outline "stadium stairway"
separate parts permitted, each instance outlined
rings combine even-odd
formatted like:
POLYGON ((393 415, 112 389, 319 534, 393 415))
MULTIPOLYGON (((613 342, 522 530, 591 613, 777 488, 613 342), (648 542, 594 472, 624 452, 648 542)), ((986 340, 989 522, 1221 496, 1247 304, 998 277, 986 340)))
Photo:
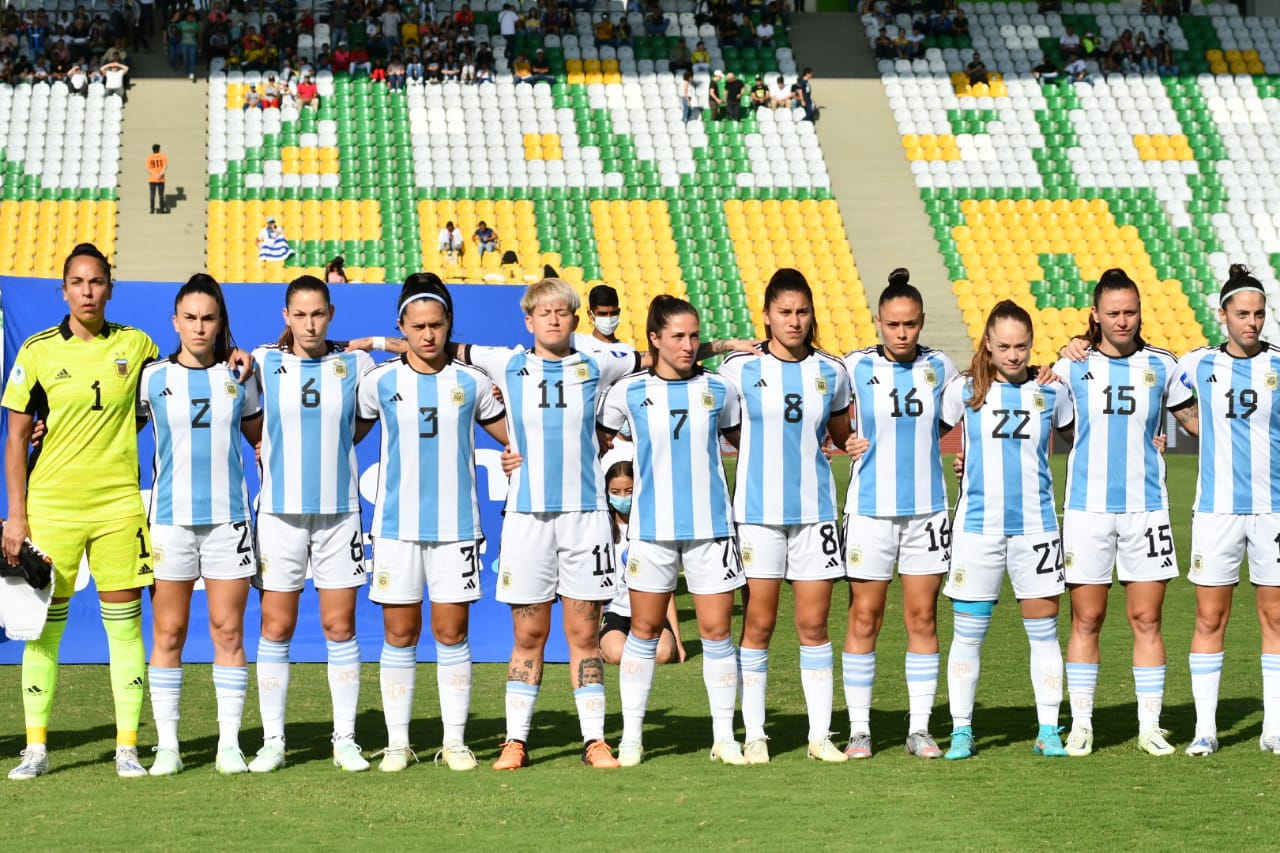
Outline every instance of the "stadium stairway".
POLYGON ((116 277, 125 280, 184 280, 195 272, 205 270, 206 107, 207 83, 169 77, 161 52, 138 55, 123 126, 116 261, 116 277), (166 193, 171 212, 167 215, 150 215, 145 157, 156 142, 169 157, 166 193))
POLYGON ((872 311, 889 272, 900 265, 911 269, 912 281, 924 294, 928 318, 924 342, 948 353, 959 364, 967 364, 974 348, 951 291, 951 279, 934 242, 930 225, 907 162, 903 159, 897 126, 882 87, 873 54, 864 37, 859 17, 853 14, 815 13, 794 16, 792 38, 803 65, 815 68, 814 98, 823 111, 816 130, 826 158, 835 196, 840 201, 847 237, 858 263, 872 311))

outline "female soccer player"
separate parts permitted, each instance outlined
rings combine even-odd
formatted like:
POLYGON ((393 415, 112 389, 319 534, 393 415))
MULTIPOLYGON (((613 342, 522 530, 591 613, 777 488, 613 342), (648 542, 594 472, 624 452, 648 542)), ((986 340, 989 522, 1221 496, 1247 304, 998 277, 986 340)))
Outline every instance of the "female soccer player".
MULTIPOLYGON (((109 260, 92 244, 77 244, 64 263, 62 292, 70 311, 59 325, 38 333, 25 341, 16 358, 0 405, 10 410, 5 465, 9 513, 3 540, 4 557, 12 566, 27 535, 52 559, 57 571, 51 603, 41 636, 25 646, 21 675, 28 744, 21 763, 9 773, 9 779, 31 779, 48 773, 47 728, 56 683, 58 652, 81 559, 87 553, 98 593, 107 638, 117 730, 116 769, 120 777, 135 778, 147 775, 137 758, 136 739, 143 698, 145 652, 141 635, 141 589, 153 583, 152 556, 147 522, 139 491, 135 409, 137 387, 143 365, 159 352, 145 332, 105 320, 105 310, 112 293, 109 260), (28 459, 28 444, 37 419, 48 425, 39 450, 28 459)), ((243 371, 250 362, 238 350, 234 357, 243 371)))
POLYGON ((949 577, 944 593, 954 601, 954 635, 948 662, 948 686, 954 726, 947 760, 967 759, 977 752, 971 725, 983 643, 1005 573, 1009 574, 1030 643, 1032 680, 1040 727, 1033 752, 1047 756, 1066 756, 1057 724, 1061 700, 1063 661, 1057 637, 1057 616, 1064 579, 1048 452, 1053 428, 1070 437, 1073 414, 1066 388, 1058 380, 1039 385, 1028 364, 1033 332, 1029 314, 1007 299, 993 306, 969 373, 949 383, 941 396, 942 431, 958 425, 963 431, 965 469, 953 524, 953 545, 949 577))
POLYGON ((258 584, 262 590, 262 626, 257 655, 257 675, 265 744, 248 766, 252 772, 271 772, 285 762, 284 722, 289 678, 289 651, 308 562, 312 568, 328 655, 328 674, 334 718, 333 761, 345 771, 365 771, 369 767, 353 737, 359 696, 360 654, 355 634, 356 590, 365 584, 364 548, 360 520, 355 446, 373 425, 357 418, 357 387, 361 376, 374 366, 365 352, 344 352, 342 346, 325 338, 335 310, 326 283, 305 274, 288 284, 284 313, 286 327, 278 343, 256 349, 257 368, 263 391, 262 473, 257 530, 259 553, 258 584))
POLYGON ((1164 410, 1189 400, 1191 391, 1176 380, 1176 359, 1169 352, 1149 346, 1141 337, 1141 308, 1138 287, 1122 269, 1105 270, 1095 287, 1086 340, 1074 342, 1053 370, 1066 385, 1074 408, 1076 437, 1069 459, 1063 523, 1064 564, 1071 601, 1072 628, 1066 656, 1066 677, 1073 722, 1065 747, 1069 756, 1085 756, 1093 751, 1092 712, 1100 660, 1099 636, 1105 616, 1114 565, 1125 591, 1128 616, 1134 634, 1133 673, 1137 699, 1140 749, 1156 757, 1174 753, 1159 725, 1165 677, 1165 649, 1160 627, 1166 583, 1178 575, 1169 515, 1163 456, 1155 444, 1163 439, 1164 410))
POLYGON ((936 627, 937 599, 950 558, 951 532, 941 461, 939 419, 942 391, 957 373, 949 356, 919 344, 925 317, 921 293, 909 283, 908 270, 895 269, 879 299, 876 318, 883 344, 850 354, 843 360, 850 377, 859 450, 866 450, 853 462, 845 510, 845 558, 852 591, 842 663, 843 679, 850 720, 850 737, 845 755, 859 760, 871 756, 870 712, 876 665, 875 647, 884 617, 888 590, 896 563, 902 587, 904 621, 908 637, 905 666, 909 703, 906 752, 926 759, 942 755, 929 731, 929 719, 937 688, 939 649, 936 627))
POLYGON ((1280 352, 1259 336, 1266 316, 1266 296, 1260 283, 1244 267, 1234 264, 1220 295, 1220 315, 1229 339, 1220 347, 1198 349, 1182 357, 1176 368, 1179 380, 1196 394, 1174 411, 1179 423, 1200 438, 1198 479, 1192 526, 1192 558, 1188 577, 1196 586, 1196 623, 1189 656, 1196 721, 1195 737, 1185 753, 1196 757, 1218 751, 1216 713, 1226 627, 1241 560, 1248 555, 1250 582, 1255 586, 1261 635, 1264 717, 1259 746, 1265 752, 1280 753, 1280 561, 1277 557, 1280 526, 1280 434, 1275 425, 1280 413, 1280 352))
POLYGON ((473 769, 477 762, 464 737, 472 684, 472 667, 468 636, 469 605, 480 598, 480 551, 483 539, 478 506, 474 458, 474 424, 480 424, 503 446, 507 441, 503 407, 493 395, 491 381, 478 370, 457 364, 448 353, 454 306, 447 289, 434 274, 412 274, 399 294, 399 326, 408 343, 408 351, 400 358, 381 364, 360 381, 359 418, 382 421, 381 458, 372 530, 374 570, 371 600, 383 606, 385 639, 381 655, 380 682, 389 740, 379 770, 393 772, 404 770, 411 756, 409 729, 415 686, 417 645, 422 629, 423 585, 430 593, 431 625, 437 651, 437 680, 444 733, 440 755, 453 770, 473 769))
POLYGON ((763 312, 767 339, 755 353, 736 353, 725 359, 719 374, 735 384, 742 411, 741 447, 734 501, 734 514, 747 584, 744 590, 744 624, 739 654, 745 736, 744 755, 748 763, 768 763, 769 753, 764 732, 768 649, 777 621, 782 580, 792 583, 795 627, 800 641, 801 680, 809 715, 808 758, 839 763, 848 759, 830 740, 833 656, 827 626, 834 580, 844 575, 834 477, 822 447, 827 431, 839 447, 849 438, 849 378, 840 360, 817 349, 812 293, 802 273, 786 268, 776 271, 765 290, 763 312))
POLYGON ((214 655, 213 674, 220 734, 215 766, 221 774, 244 773, 248 769, 239 744, 239 733, 249 674, 243 644, 243 621, 250 579, 256 570, 241 448, 243 435, 254 446, 261 435, 261 403, 256 377, 241 385, 227 361, 234 345, 222 289, 211 276, 196 273, 176 294, 173 321, 181 345, 173 355, 145 366, 139 386, 139 416, 152 421, 155 433, 155 473, 150 514, 155 585, 153 591, 153 646, 148 676, 158 739, 156 758, 149 773, 154 776, 174 775, 183 769, 178 740, 179 700, 183 682, 182 653, 189 622, 191 598, 195 581, 204 578, 214 655))
POLYGON ((622 379, 609 390, 600 417, 601 429, 610 436, 630 422, 635 445, 635 492, 632 505, 627 576, 633 617, 619 669, 624 726, 618 761, 624 766, 636 766, 642 759, 642 727, 654 670, 656 651, 681 565, 694 600, 704 656, 703 673, 713 720, 712 760, 739 765, 747 763, 732 731, 738 679, 736 655, 730 632, 735 591, 745 583, 733 531, 730 501, 720 454, 719 437, 722 433, 736 444, 739 434, 739 402, 731 383, 700 368, 695 361, 699 343, 699 319, 695 307, 684 301, 664 294, 651 301, 646 326, 654 367, 622 379))

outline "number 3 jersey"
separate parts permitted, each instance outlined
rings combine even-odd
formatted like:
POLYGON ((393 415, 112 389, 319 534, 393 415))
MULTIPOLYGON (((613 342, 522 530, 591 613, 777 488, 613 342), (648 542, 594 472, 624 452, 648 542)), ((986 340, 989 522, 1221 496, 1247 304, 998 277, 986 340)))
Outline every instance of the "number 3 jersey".
POLYGON ((261 415, 260 395, 256 376, 241 384, 225 362, 203 369, 184 366, 174 356, 148 364, 143 371, 138 390, 138 418, 151 420, 155 434, 155 467, 150 511, 153 524, 190 526, 211 525, 250 520, 250 512, 243 467, 241 422, 261 415))
POLYGON ((360 419, 382 421, 381 456, 372 532, 375 537, 412 541, 443 542, 483 539, 479 515, 474 456, 474 425, 492 423, 503 418, 505 410, 493 395, 492 382, 481 371, 451 362, 436 374, 417 373, 402 357, 377 366, 361 380, 358 394, 360 419))
POLYGON ((1092 351, 1084 361, 1059 360, 1053 370, 1066 384, 1075 412, 1075 442, 1068 462, 1065 509, 1104 513, 1151 512, 1168 508, 1164 456, 1153 444, 1154 437, 1162 433, 1166 408, 1178 406, 1190 398, 1190 390, 1176 381, 1175 358, 1165 350, 1145 346, 1126 357, 1114 358, 1092 351))
POLYGON ((1236 358, 1227 353, 1224 347, 1196 349, 1181 358, 1176 367, 1179 382, 1196 394, 1199 406, 1199 471, 1195 511, 1230 514, 1280 513, 1280 398, 1280 351, 1263 341, 1262 350, 1253 358, 1236 358))
POLYGON ((1048 455, 1052 431, 1070 426, 1074 415, 1067 389, 1060 381, 1041 385, 1033 377, 1020 384, 993 382, 980 409, 975 411, 967 405, 972 396, 972 380, 965 374, 951 381, 942 392, 941 422, 963 428, 964 471, 952 529, 986 535, 1009 536, 1056 531, 1058 527, 1048 455))
POLYGON ((361 376, 375 365, 366 352, 345 353, 341 344, 329 342, 329 351, 319 358, 302 358, 277 345, 260 346, 253 353, 262 388, 264 419, 261 449, 262 482, 258 511, 274 514, 335 514, 359 511, 358 472, 354 443, 358 384, 361 376))

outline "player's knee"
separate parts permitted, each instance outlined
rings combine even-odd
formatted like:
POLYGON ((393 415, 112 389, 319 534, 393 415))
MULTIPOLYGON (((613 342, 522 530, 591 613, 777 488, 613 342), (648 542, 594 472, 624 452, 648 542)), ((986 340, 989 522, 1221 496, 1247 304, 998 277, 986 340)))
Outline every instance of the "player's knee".
POLYGON ((909 604, 904 607, 904 623, 909 636, 923 636, 932 637, 936 636, 936 604, 930 601, 929 603, 909 604))
POLYGON ((210 623, 210 633, 211 641, 215 648, 224 652, 237 652, 243 647, 243 628, 238 622, 230 619, 227 623, 210 623))
MULTIPOLYGON (((1100 634, 1104 620, 1104 611, 1095 608, 1085 607, 1078 607, 1072 606, 1072 631, 1083 635, 1096 636, 1100 634)), ((1131 616, 1131 622, 1137 631, 1137 613, 1131 616)))
POLYGON ((849 625, 849 631, 854 637, 865 640, 877 638, 883 622, 883 613, 869 608, 861 607, 855 602, 854 606, 850 612, 849 625))
POLYGON ((1130 613, 1129 619, 1134 635, 1146 638, 1153 638, 1159 636, 1161 632, 1161 615, 1159 609, 1153 610, 1138 610, 1130 613))
POLYGON ((326 640, 334 642, 344 642, 355 638, 354 619, 346 614, 322 617, 322 629, 326 640))
POLYGON ((1196 613, 1195 626, 1196 633, 1202 635, 1215 635, 1225 632, 1227 617, 1227 609, 1211 608, 1198 608, 1196 613))
POLYGON ((771 640, 776 627, 776 615, 761 614, 753 617, 749 616, 745 621, 743 631, 743 643, 751 648, 767 648, 771 640))
MULTIPOLYGON (((421 633, 421 628, 404 628, 384 627, 384 643, 396 648, 405 648, 416 647, 419 641, 421 633)), ((444 645, 456 645, 461 642, 461 638, 455 641, 449 632, 437 629, 433 632, 435 636, 435 641, 444 645)), ((465 640, 465 633, 461 637, 465 640)))

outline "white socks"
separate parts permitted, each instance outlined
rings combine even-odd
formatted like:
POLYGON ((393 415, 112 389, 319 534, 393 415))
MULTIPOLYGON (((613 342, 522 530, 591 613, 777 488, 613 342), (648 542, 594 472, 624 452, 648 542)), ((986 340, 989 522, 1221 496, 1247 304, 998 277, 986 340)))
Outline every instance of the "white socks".
POLYGON ((845 652, 842 656, 842 677, 850 723, 850 736, 857 734, 870 734, 870 727, 869 723, 876 664, 876 653, 856 654, 845 652))
POLYGON ((516 740, 522 742, 527 742, 536 700, 540 689, 540 685, 509 681, 506 684, 505 702, 506 712, 506 740, 516 740))
POLYGON ((228 748, 239 748, 239 735, 243 714, 249 675, 247 666, 221 666, 215 664, 212 668, 212 675, 215 691, 219 729, 219 749, 228 748))
POLYGON ((1217 737, 1216 716, 1219 688, 1224 654, 1220 652, 1214 653, 1193 653, 1189 654, 1192 692, 1196 710, 1196 720, 1195 733, 1196 737, 1217 737))
POLYGON ((749 741, 765 738, 764 727, 766 712, 766 703, 768 650, 748 648, 744 646, 739 649, 739 660, 742 701, 742 716, 745 729, 745 740, 749 741))
POLYGON ((353 638, 346 641, 326 641, 328 664, 328 678, 333 709, 333 732, 335 741, 354 736, 356 715, 358 711, 360 683, 360 653, 357 640, 353 638))
POLYGON ((954 728, 971 726, 980 669, 981 650, 992 617, 956 612, 954 616, 954 634, 948 661, 948 685, 950 708, 954 728))
POLYGON ((738 684, 737 655, 731 639, 713 640, 702 638, 703 656, 703 674, 712 720, 714 742, 734 741, 734 718, 738 684))
POLYGON ((1263 684, 1264 715, 1263 726, 1263 735, 1268 736, 1280 734, 1280 655, 1274 654, 1261 654, 1261 661, 1263 684))
POLYGON ((260 714, 265 740, 284 739, 284 723, 289 681, 289 641, 277 642, 259 638, 256 667, 259 692, 260 714))
POLYGON ((183 670, 181 666, 174 668, 148 667, 148 678, 159 748, 177 750, 179 746, 178 733, 179 703, 183 680, 183 670))
MULTIPOLYGON (((809 729, 808 740, 812 743, 820 743, 830 735, 833 700, 833 654, 832 645, 828 642, 818 646, 800 646, 801 682, 807 708, 809 729)), ((745 685, 744 687, 744 723, 746 722, 745 685)), ((741 649, 740 656, 745 654, 747 650, 741 649)))
POLYGON ((604 683, 595 683, 581 686, 573 691, 579 718, 582 737, 585 744, 604 739, 604 728, 606 712, 606 692, 604 683))
POLYGON ((1092 729, 1092 719, 1099 665, 1094 663, 1081 663, 1068 661, 1065 665, 1068 693, 1070 701, 1072 721, 1072 728, 1092 729))
POLYGON ((654 674, 658 639, 642 640, 628 633, 619 667, 619 688, 623 719, 622 741, 641 742, 644 717, 654 674))
POLYGON ((939 653, 923 654, 907 652, 905 656, 905 674, 909 700, 909 717, 908 734, 928 730, 932 707, 936 696, 940 657, 939 653))
POLYGON ((1161 713, 1166 669, 1164 665, 1150 667, 1133 667, 1138 720, 1140 732, 1158 727, 1161 713))
POLYGON ((1030 645, 1030 671, 1037 709, 1037 716, 1039 725, 1057 727, 1063 690, 1063 657, 1057 634, 1057 616, 1023 620, 1030 645))
POLYGON ((409 729, 416 683, 416 647, 395 647, 384 643, 381 651, 379 674, 381 695, 388 738, 388 746, 409 746, 409 729))
POLYGON ((469 713, 472 685, 472 664, 469 641, 464 639, 461 643, 451 646, 436 643, 437 663, 437 680, 443 729, 443 744, 465 744, 465 725, 469 713))

